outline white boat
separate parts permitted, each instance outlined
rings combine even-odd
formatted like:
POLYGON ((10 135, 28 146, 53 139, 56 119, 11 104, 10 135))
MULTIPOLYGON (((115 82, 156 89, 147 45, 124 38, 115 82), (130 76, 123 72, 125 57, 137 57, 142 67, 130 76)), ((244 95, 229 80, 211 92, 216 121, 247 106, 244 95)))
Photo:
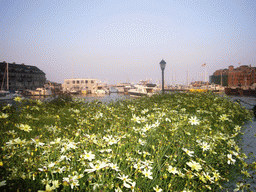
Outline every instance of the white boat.
POLYGON ((73 94, 79 94, 80 92, 80 91, 75 89, 71 89, 68 93, 73 94))
POLYGON ((15 98, 15 97, 19 97, 23 98, 22 94, 21 94, 17 91, 14 92, 6 91, 1 90, 0 93, 0 101, 3 100, 11 100, 15 98))
POLYGON ((114 87, 110 87, 110 93, 117 93, 118 91, 119 90, 114 87))
POLYGON ((110 93, 109 90, 105 89, 98 89, 98 91, 97 89, 95 93, 98 95, 109 94, 110 93))
POLYGON ((29 90, 27 91, 27 95, 40 96, 48 96, 52 95, 52 93, 50 89, 44 88, 38 88, 35 90, 29 90))
POLYGON ((103 83, 98 83, 97 86, 97 88, 95 92, 96 95, 100 95, 109 94, 110 92, 107 86, 107 84, 103 83))
POLYGON ((155 86, 157 85, 153 84, 147 84, 145 85, 135 85, 134 88, 133 88, 129 90, 128 89, 128 94, 129 92, 130 96, 136 97, 145 96, 149 96, 149 97, 153 95, 154 93, 155 95, 155 86))
POLYGON ((15 98, 14 94, 9 91, 0 91, 0 100, 11 100, 15 98))
POLYGON ((105 90, 96 90, 96 94, 106 94, 105 90))
POLYGON ((124 87, 124 93, 128 93, 129 90, 133 88, 131 85, 128 85, 124 87))

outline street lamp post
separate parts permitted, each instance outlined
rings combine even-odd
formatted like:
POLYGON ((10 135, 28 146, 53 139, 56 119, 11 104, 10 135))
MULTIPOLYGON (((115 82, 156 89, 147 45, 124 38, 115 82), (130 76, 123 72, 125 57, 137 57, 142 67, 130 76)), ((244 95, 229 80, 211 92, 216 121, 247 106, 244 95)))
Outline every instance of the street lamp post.
POLYGON ((161 63, 160 61, 160 65, 162 72, 162 91, 164 95, 164 71, 166 64, 166 62, 162 59, 161 63))

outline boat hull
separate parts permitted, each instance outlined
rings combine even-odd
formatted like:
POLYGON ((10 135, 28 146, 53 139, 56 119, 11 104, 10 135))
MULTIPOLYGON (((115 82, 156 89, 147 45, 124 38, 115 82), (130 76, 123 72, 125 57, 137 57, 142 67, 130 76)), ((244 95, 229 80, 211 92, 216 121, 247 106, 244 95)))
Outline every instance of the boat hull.
POLYGON ((22 97, 22 95, 18 93, 12 93, 8 91, 0 91, 0 101, 7 100, 12 100, 16 97, 22 97))
POLYGON ((143 93, 132 91, 128 91, 128 94, 131 96, 138 96, 136 97, 143 96, 147 96, 147 93, 143 93))
POLYGON ((225 88, 225 94, 228 95, 232 95, 247 96, 252 96, 256 97, 256 89, 250 89, 252 88, 247 89, 237 88, 225 88))
POLYGON ((0 96, 0 101, 7 100, 13 100, 15 97, 13 95, 9 95, 7 96, 0 96))

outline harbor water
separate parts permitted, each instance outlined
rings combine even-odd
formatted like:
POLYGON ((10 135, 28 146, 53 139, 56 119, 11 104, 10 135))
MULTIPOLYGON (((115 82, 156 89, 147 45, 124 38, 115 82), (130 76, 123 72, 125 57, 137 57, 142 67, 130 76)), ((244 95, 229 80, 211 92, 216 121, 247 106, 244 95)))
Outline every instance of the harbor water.
POLYGON ((130 95, 121 93, 111 93, 111 94, 95 95, 91 94, 87 95, 75 95, 75 97, 81 98, 85 100, 86 102, 90 102, 96 100, 100 101, 105 103, 112 102, 120 100, 127 99, 131 98, 130 95))

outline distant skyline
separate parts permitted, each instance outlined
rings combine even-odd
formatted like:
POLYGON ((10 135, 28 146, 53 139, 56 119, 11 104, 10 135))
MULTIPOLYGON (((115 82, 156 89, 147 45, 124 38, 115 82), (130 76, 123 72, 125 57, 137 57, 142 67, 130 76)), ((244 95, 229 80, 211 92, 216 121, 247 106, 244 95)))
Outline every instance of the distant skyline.
POLYGON ((135 83, 141 80, 151 79, 156 84, 161 80, 161 71, 159 63, 163 58, 166 62, 165 75, 165 83, 187 83, 187 75, 189 71, 189 81, 204 80, 206 71, 208 78, 215 70, 227 68, 230 64, 237 68, 239 64, 256 66, 256 1, 250 0, 152 0, 143 0, 139 1, 133 0, 79 0, 75 1, 65 0, 54 1, 40 0, 2 0, 0 4, 0 61, 23 63, 36 66, 45 72, 47 80, 63 83, 64 79, 75 78, 96 78, 111 84, 121 82, 131 82, 135 83), (206 62, 206 66, 202 66, 206 62))

